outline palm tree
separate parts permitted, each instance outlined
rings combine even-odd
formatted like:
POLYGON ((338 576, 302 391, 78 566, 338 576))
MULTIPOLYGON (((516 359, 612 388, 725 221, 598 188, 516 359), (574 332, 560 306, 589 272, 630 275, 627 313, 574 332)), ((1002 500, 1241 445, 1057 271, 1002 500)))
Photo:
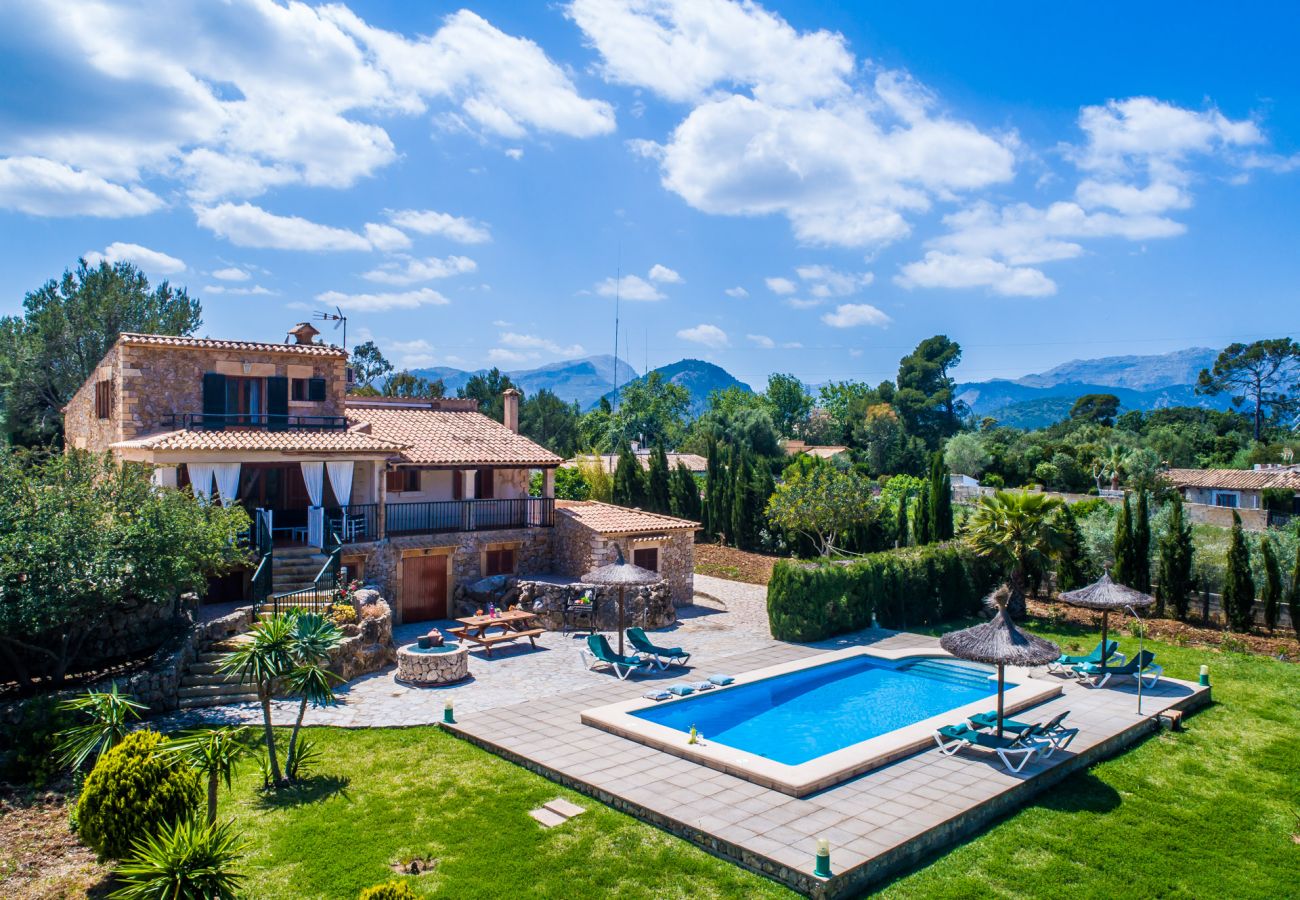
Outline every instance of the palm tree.
POLYGON ((979 554, 999 561, 1008 571, 1011 593, 1008 609, 1013 616, 1023 616, 1025 612, 1025 589, 1029 572, 1041 567, 1046 559, 1063 548, 1064 543, 1054 512, 1063 504, 1060 499, 1037 493, 999 491, 990 496, 982 496, 968 524, 967 538, 973 549, 979 554))
POLYGON ((342 678, 325 668, 331 650, 342 641, 342 632, 328 619, 315 613, 303 613, 295 616, 294 623, 292 652, 297 666, 285 677, 285 685, 292 694, 300 697, 300 704, 289 742, 285 768, 290 780, 296 779, 299 759, 299 734, 309 701, 315 707, 334 703, 333 684, 342 678))
POLYGON ((241 681, 254 684, 262 710, 270 776, 274 787, 283 782, 275 747, 275 739, 271 719, 271 702, 276 681, 285 677, 298 666, 294 656, 294 623, 289 615, 275 615, 254 625, 249 634, 250 639, 237 645, 219 664, 220 671, 238 675, 241 681))
MULTIPOLYGON (((1097 459, 1094 465, 1094 472, 1110 479, 1111 490, 1118 490, 1127 455, 1126 451, 1121 446, 1113 444, 1107 447, 1104 454, 1097 459)), ((1100 482, 1097 487, 1100 489, 1100 482)))
POLYGON ((131 730, 130 720, 139 720, 141 712, 146 706, 119 692, 115 681, 107 692, 90 691, 83 695, 61 702, 60 708, 87 714, 92 719, 89 723, 72 727, 58 734, 60 741, 57 749, 61 763, 75 770, 79 769, 93 756, 96 761, 105 752, 118 744, 131 730))
POLYGON ((232 729, 211 729, 188 735, 176 741, 169 747, 169 751, 181 754, 188 764, 207 779, 208 797, 207 822, 211 827, 216 821, 218 786, 221 781, 225 782, 227 790, 231 790, 233 774, 239 763, 248 754, 249 748, 243 739, 248 729, 241 727, 232 729))

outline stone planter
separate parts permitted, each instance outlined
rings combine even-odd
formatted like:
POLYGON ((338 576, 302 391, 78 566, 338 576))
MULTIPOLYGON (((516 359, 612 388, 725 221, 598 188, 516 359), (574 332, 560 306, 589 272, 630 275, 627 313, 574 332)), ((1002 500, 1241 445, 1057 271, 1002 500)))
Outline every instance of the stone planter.
POLYGON ((422 649, 416 644, 407 644, 397 649, 397 671, 394 679, 402 684, 415 687, 426 687, 453 684, 469 677, 468 652, 462 644, 448 643, 441 647, 422 649))

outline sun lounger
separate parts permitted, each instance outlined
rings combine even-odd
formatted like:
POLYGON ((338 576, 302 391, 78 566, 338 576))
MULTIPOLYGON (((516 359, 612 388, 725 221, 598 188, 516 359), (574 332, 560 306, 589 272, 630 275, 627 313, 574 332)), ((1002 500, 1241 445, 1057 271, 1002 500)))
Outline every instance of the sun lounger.
MULTIPOLYGON (((1036 737, 1046 740, 1049 744, 1042 754, 1045 758, 1056 750, 1064 750, 1079 732, 1078 728, 1067 728, 1062 724, 1069 712, 1068 710, 1060 713, 1040 726, 1011 719, 1003 719, 1003 732, 1019 737, 1034 728, 1036 737)), ((998 725, 996 711, 985 712, 969 717, 970 724, 977 729, 984 731, 994 731, 998 725)))
POLYGON ((580 651, 586 669, 590 670, 599 665, 610 665, 622 681, 634 672, 648 671, 653 665, 652 661, 637 656, 621 655, 615 652, 603 634, 589 635, 587 641, 588 647, 580 651))
POLYGON ((660 670, 666 669, 670 665, 685 665, 690 658, 690 654, 679 647, 665 648, 657 646, 651 642, 642 628, 638 627, 631 627, 626 632, 628 639, 636 651, 651 659, 660 670))
POLYGON ((1096 688, 1102 687, 1114 676, 1129 676, 1138 679, 1150 679, 1142 681, 1142 686, 1148 689, 1155 687, 1163 672, 1163 667, 1154 663, 1154 654, 1144 650, 1135 659, 1117 667, 1104 667, 1089 663, 1074 666, 1074 670, 1085 685, 1096 688))
MULTIPOLYGON (((1068 675, 1073 677, 1077 674, 1072 667, 1084 664, 1102 664, 1102 645, 1100 641, 1092 652, 1086 655, 1080 656, 1063 655, 1057 660, 1048 664, 1046 669, 1051 673, 1068 675)), ((1108 652, 1105 661, 1108 665, 1123 665, 1127 659, 1125 654, 1118 652, 1118 641, 1109 641, 1107 645, 1108 652)))
POLYGON ((1029 729, 1030 734, 1022 734, 1016 737, 1000 737, 983 732, 964 724, 942 727, 936 730, 934 737, 941 754, 950 756, 967 747, 976 747, 995 752, 1009 772, 1018 773, 1038 754, 1044 749, 1042 745, 1031 741, 1038 726, 1029 729))

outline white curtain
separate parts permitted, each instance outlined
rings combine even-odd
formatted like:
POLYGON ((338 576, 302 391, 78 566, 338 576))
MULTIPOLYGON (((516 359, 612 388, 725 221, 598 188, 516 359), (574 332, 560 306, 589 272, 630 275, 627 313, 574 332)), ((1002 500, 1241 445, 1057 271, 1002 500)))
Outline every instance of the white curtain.
POLYGON ((205 501, 211 498, 214 466, 210 464, 186 463, 193 493, 197 497, 205 501))
POLYGON ((354 463, 350 461, 330 461, 325 464, 331 486, 337 500, 342 508, 345 517, 351 494, 354 468, 354 463))
POLYGON ((178 470, 176 466, 156 466, 152 472, 151 479, 154 485, 158 487, 177 488, 177 483, 178 470))
POLYGON ((212 467, 218 495, 223 506, 229 506, 237 500, 241 463, 228 463, 214 464, 212 467))
POLYGON ((321 507, 323 500, 323 472, 324 464, 320 462, 310 462, 304 461, 300 463, 304 481, 309 495, 310 502, 313 507, 321 507))

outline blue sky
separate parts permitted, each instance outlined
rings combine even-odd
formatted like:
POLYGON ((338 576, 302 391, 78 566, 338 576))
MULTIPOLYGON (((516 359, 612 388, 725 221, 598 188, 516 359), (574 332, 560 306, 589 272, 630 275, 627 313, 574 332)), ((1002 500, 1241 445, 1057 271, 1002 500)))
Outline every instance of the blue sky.
POLYGON ((78 5, 36 1, 10 11, 0 51, 0 313, 19 312, 22 296, 84 255, 127 258, 203 298, 206 335, 277 340, 310 310, 345 306, 352 338, 372 336, 399 365, 524 368, 575 355, 612 352, 615 272, 620 272, 625 349, 637 369, 698 355, 757 385, 775 369, 813 381, 892 376, 899 356, 929 334, 946 333, 966 348, 958 378, 1013 377, 1073 358, 1167 350, 1300 332, 1296 300, 1300 274, 1300 82, 1293 71, 1300 7, 1262 4, 1232 15, 1220 4, 1141 5, 927 4, 774 2, 742 6, 720 0, 538 3, 284 5, 262 0, 160 4, 150 11, 104 0, 78 5))

